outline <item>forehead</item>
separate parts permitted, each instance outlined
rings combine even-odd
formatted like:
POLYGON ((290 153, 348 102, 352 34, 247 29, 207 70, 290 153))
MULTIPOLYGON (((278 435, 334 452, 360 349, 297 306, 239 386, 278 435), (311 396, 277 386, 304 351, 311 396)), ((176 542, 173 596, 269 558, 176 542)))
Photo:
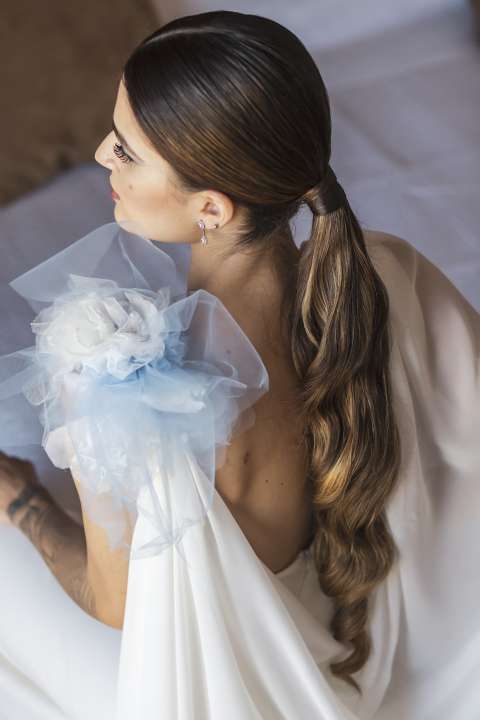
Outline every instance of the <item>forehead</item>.
POLYGON ((133 121, 133 115, 128 99, 128 95, 122 78, 119 83, 117 92, 117 96, 115 106, 121 113, 126 115, 133 121))
POLYGON ((127 92, 122 80, 121 80, 118 87, 117 96, 113 112, 113 120, 117 129, 128 145, 134 152, 146 164, 151 165, 164 166, 165 162, 161 157, 158 152, 151 144, 148 138, 143 132, 136 119, 130 106, 127 92))

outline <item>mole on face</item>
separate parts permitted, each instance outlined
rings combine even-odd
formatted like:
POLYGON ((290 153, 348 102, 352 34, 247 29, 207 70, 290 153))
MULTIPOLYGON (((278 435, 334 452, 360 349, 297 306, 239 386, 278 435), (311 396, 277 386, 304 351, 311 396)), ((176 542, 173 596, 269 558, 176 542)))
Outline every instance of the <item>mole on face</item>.
POLYGON ((249 454, 248 450, 244 456, 243 462, 245 465, 248 461, 250 456, 250 452, 249 454))

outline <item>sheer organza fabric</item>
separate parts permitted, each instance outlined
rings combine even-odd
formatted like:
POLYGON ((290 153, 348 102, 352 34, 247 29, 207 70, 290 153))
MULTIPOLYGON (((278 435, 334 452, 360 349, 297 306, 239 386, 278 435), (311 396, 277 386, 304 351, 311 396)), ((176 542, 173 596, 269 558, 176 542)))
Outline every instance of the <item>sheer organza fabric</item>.
POLYGON ((16 422, 2 437, 4 447, 38 442, 42 425, 41 444, 56 468, 70 468, 81 486, 82 502, 91 519, 107 529, 111 548, 130 552, 129 533, 139 511, 147 517, 152 527, 152 538, 136 551, 139 557, 154 554, 179 541, 190 525, 203 520, 212 502, 215 472, 222 464, 233 429, 239 433, 254 423, 254 414, 250 407, 268 388, 268 374, 255 348, 217 298, 203 290, 186 292, 186 275, 172 258, 188 255, 189 246, 167 247, 168 252, 134 231, 133 222, 105 224, 9 284, 37 313, 30 322, 36 344, 0 358, 0 401, 16 422), (202 496, 198 493, 192 474, 205 485, 202 496), (160 482, 154 490, 152 477, 160 475, 160 482))

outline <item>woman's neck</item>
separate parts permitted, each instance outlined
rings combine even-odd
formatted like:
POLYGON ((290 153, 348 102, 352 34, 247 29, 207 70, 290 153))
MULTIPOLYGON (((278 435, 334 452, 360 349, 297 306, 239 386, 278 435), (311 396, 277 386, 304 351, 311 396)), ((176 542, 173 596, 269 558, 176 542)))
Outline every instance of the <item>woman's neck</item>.
POLYGON ((191 259, 188 277, 188 291, 191 292, 201 288, 218 296, 242 292, 256 279, 263 280, 269 278, 277 284, 284 285, 298 258, 299 252, 292 239, 290 228, 285 232, 280 232, 262 247, 253 245, 249 248, 235 249, 234 245, 217 239, 203 247, 200 243, 192 245, 191 259))

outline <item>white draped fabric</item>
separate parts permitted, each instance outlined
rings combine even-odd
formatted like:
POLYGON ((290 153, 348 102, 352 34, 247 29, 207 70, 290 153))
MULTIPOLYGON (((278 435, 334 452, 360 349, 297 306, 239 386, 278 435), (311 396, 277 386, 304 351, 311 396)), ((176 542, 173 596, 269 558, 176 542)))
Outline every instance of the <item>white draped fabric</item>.
MULTIPOLYGON (((310 549, 300 554, 290 566, 276 576, 258 559, 218 492, 204 524, 191 527, 183 539, 184 559, 173 546, 156 557, 131 559, 123 634, 90 618, 67 597, 34 550, 15 528, 2 528, 1 577, 7 579, 0 594, 0 718, 27 720, 50 718, 150 720, 157 718, 216 720, 227 716, 235 720, 373 719, 378 720, 474 720, 479 710, 480 630, 478 619, 480 534, 480 316, 444 275, 405 240, 378 235, 367 244, 371 259, 387 287, 391 304, 393 398, 402 441, 402 463, 396 489, 388 504, 388 519, 400 553, 399 560, 374 595, 369 619, 374 649, 365 667, 355 676, 363 688, 363 696, 329 674, 328 663, 343 652, 328 631, 331 603, 320 590, 310 549)), ((132 548, 149 538, 148 521, 138 517, 132 548)))

